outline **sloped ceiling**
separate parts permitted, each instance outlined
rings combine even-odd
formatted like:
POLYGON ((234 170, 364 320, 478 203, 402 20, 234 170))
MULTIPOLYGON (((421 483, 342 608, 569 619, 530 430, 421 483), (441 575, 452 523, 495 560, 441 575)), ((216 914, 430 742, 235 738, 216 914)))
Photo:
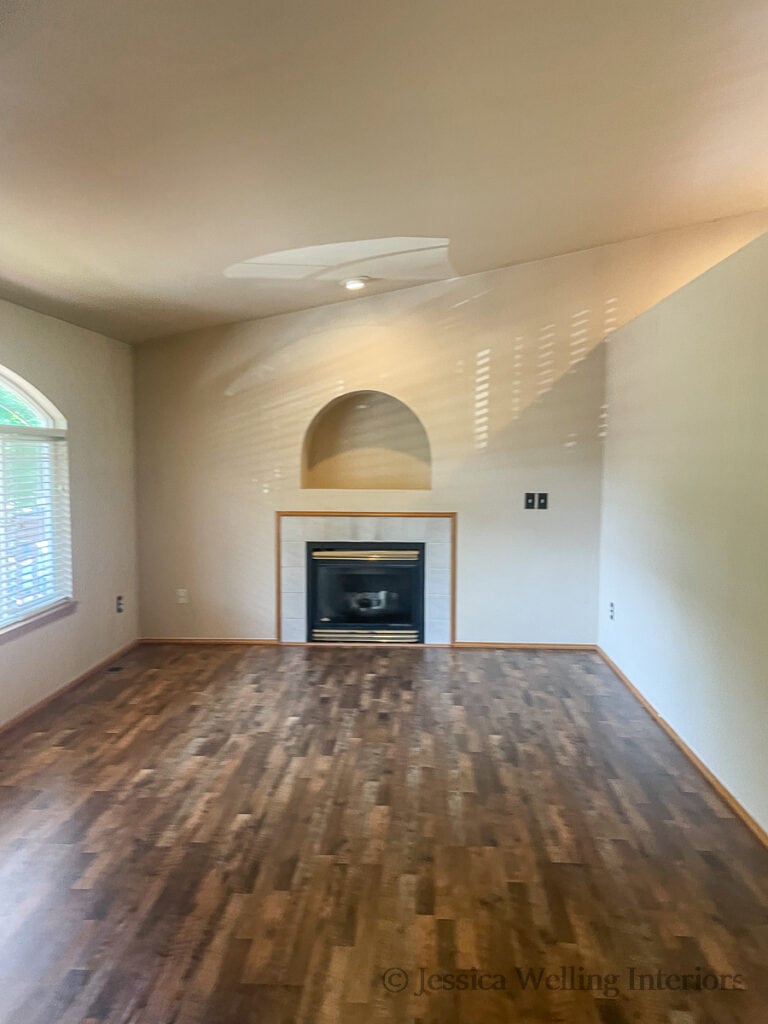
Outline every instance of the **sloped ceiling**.
MULTIPOLYGON (((329 0, 325 4, 283 0, 67 0, 16 0, 0 10, 0 295, 128 341, 339 301, 348 260, 316 273, 239 273, 231 268, 270 263, 270 255, 331 245, 366 254, 378 240, 433 240, 442 245, 436 276, 465 274, 768 207, 768 5, 758 0, 552 0, 547 5, 509 0, 329 0)), ((402 287, 421 279, 407 262, 385 266, 367 291, 402 287)))

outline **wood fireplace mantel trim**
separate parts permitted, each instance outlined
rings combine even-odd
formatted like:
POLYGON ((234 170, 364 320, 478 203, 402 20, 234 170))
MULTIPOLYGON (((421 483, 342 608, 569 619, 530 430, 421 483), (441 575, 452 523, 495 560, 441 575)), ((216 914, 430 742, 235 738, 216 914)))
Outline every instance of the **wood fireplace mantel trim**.
POLYGON ((442 518, 450 520, 451 570, 450 614, 450 634, 452 646, 456 644, 456 626, 457 512, 433 512, 429 511, 411 512, 388 511, 384 512, 323 511, 313 510, 299 510, 283 511, 279 510, 275 512, 276 528, 276 544, 275 548, 276 568, 276 632, 278 643, 282 643, 281 557, 282 521, 283 517, 335 517, 358 518, 442 518))

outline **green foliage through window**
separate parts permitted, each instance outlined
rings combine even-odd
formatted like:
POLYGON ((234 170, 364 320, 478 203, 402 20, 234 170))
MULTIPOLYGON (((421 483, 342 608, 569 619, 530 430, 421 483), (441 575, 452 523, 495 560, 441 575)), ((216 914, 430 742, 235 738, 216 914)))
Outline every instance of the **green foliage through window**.
POLYGON ((50 425, 48 418, 43 415, 41 411, 29 402, 29 400, 19 394, 0 379, 0 425, 7 426, 44 427, 50 425))

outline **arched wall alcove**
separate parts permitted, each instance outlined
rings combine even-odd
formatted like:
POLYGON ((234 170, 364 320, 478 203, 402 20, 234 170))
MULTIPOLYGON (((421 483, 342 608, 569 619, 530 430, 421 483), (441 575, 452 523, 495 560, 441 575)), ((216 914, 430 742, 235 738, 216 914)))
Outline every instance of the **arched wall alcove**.
POLYGON ((428 436, 420 420, 409 407, 389 394, 372 390, 362 390, 343 395, 327 404, 312 420, 304 439, 302 471, 302 487, 330 489, 431 489, 431 454, 428 436))

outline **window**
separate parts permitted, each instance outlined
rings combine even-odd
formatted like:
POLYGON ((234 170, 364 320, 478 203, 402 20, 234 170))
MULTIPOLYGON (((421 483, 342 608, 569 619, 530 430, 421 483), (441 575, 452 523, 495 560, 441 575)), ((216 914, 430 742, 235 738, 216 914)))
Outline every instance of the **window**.
POLYGON ((72 598, 72 580, 66 420, 44 396, 12 372, 0 367, 0 631, 72 598))

